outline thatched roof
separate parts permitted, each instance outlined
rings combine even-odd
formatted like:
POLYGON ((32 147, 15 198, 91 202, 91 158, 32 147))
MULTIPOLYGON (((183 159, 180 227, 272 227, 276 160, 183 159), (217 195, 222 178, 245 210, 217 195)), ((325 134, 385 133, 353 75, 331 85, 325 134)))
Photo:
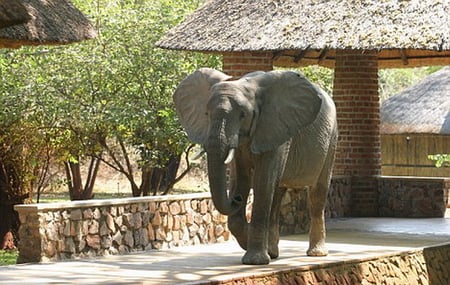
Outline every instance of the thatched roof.
POLYGON ((169 31, 157 44, 162 48, 211 52, 256 51, 275 51, 275 62, 284 65, 298 65, 319 64, 333 67, 335 51, 339 49, 380 50, 380 67, 424 65, 423 58, 436 57, 435 63, 443 62, 440 58, 450 58, 450 1, 419 0, 407 1, 392 1, 364 0, 360 1, 284 0, 259 1, 254 0, 211 0, 192 14, 189 18, 169 31))
POLYGON ((96 32, 90 22, 69 0, 20 0, 25 8, 30 18, 28 22, 0 29, 0 48, 5 47, 11 47, 15 48, 24 45, 59 44, 63 44, 80 41, 92 38, 96 36, 96 32))
POLYGON ((385 134, 404 133, 424 133, 443 134, 450 135, 450 67, 446 67, 430 75, 425 78, 417 84, 384 101, 380 109, 381 117, 381 132, 385 134))
POLYGON ((26 22, 30 20, 30 16, 25 8, 21 2, 8 0, 0 0, 0 28, 8 27, 9 26, 19 24, 26 22))

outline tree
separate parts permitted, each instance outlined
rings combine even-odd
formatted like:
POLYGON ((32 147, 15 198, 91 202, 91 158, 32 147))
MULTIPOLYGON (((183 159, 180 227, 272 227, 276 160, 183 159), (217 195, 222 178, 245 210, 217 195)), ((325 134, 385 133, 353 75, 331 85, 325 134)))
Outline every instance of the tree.
POLYGON ((410 86, 414 84, 428 75, 440 69, 441 67, 432 66, 432 67, 409 68, 387 69, 383 69, 379 71, 379 93, 381 101, 383 101, 393 95, 410 86))
MULTIPOLYGON (((176 1, 172 0, 148 1, 91 1, 79 0, 74 3, 83 11, 91 16, 99 31, 98 39, 75 45, 52 47, 24 48, 18 51, 9 51, 2 53, 15 62, 16 69, 21 71, 13 80, 21 82, 22 89, 16 84, 11 85, 9 91, 14 96, 24 96, 29 104, 25 111, 41 121, 35 123, 38 129, 48 135, 47 141, 53 159, 64 164, 67 184, 72 199, 86 199, 92 196, 93 183, 99 163, 103 162, 126 176, 130 182, 135 196, 145 194, 158 193, 159 187, 165 192, 173 183, 173 174, 176 170, 181 154, 189 146, 186 137, 179 125, 172 104, 171 95, 177 84, 184 76, 199 66, 217 67, 219 63, 218 57, 189 53, 171 52, 155 48, 154 44, 168 28, 174 25, 199 5, 199 1, 176 1), (80 165, 83 161, 92 166, 83 184, 81 177, 80 165), (162 183, 168 176, 170 181, 162 183)), ((13 68, 9 65, 4 68, 10 72, 13 68)))
POLYGON ((170 52, 155 48, 154 43, 169 28, 198 6, 200 1, 151 0, 133 1, 94 1, 78 0, 74 3, 83 11, 91 16, 99 31, 99 37, 94 40, 67 46, 22 48, 18 50, 0 50, 0 77, 2 81, 0 96, 0 200, 3 218, 0 223, 0 237, 6 231, 17 226, 17 217, 14 218, 13 204, 24 203, 33 196, 33 189, 41 190, 48 181, 50 164, 63 163, 67 177, 67 184, 72 199, 84 199, 92 197, 93 184, 100 161, 125 174, 133 188, 133 196, 156 193, 155 185, 162 185, 166 167, 178 159, 189 144, 178 123, 172 107, 171 96, 176 85, 183 77, 199 66, 217 67, 219 63, 218 57, 187 53, 170 52), (79 165, 86 161, 92 166, 83 183, 79 165))
MULTIPOLYGON (((102 87, 94 92, 88 91, 100 98, 95 128, 98 135, 96 140, 104 151, 104 156, 96 156, 113 169, 122 173, 129 180, 134 196, 162 193, 167 193, 175 181, 173 175, 176 171, 183 151, 187 149, 188 141, 178 122, 172 104, 171 96, 178 82, 194 69, 200 66, 219 66, 218 57, 198 54, 171 52, 156 48, 154 44, 170 26, 175 25, 182 17, 197 7, 198 1, 155 1, 150 6, 148 1, 97 5, 96 22, 102 34, 88 49, 96 60, 91 62, 91 70, 90 75, 85 81, 89 82, 88 86, 102 87), (139 166, 137 176, 133 159, 139 166)), ((90 64, 86 62, 79 66, 86 69, 90 64)))
POLYGON ((15 204, 28 202, 32 195, 32 189, 42 187, 45 183, 46 174, 50 162, 51 150, 48 142, 48 134, 40 128, 41 118, 33 112, 33 104, 26 95, 30 83, 27 71, 30 66, 23 66, 21 60, 7 53, 0 60, 0 79, 3 83, 0 88, 0 104, 1 108, 0 117, 0 212, 2 218, 0 222, 0 239, 6 232, 11 231, 15 234, 19 223, 17 215, 12 208, 15 204))

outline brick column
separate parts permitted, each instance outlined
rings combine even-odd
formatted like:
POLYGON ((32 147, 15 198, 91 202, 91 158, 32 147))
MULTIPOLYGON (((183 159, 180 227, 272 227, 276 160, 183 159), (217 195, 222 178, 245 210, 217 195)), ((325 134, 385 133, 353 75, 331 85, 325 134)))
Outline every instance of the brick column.
POLYGON ((223 53, 223 71, 227 74, 233 76, 234 78, 238 78, 247 73, 255 71, 268 71, 273 70, 273 56, 271 52, 232 52, 228 53, 223 53))
POLYGON ((334 175, 352 175, 352 203, 353 215, 360 216, 377 216, 377 178, 381 173, 380 123, 379 107, 377 52, 349 50, 337 51, 336 59, 333 98, 336 104, 340 137, 336 157, 334 175))

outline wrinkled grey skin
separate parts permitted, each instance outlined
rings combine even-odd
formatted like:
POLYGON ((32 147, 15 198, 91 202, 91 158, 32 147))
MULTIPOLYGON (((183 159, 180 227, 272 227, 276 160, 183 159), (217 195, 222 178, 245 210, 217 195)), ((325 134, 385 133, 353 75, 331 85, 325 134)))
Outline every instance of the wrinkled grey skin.
POLYGON ((230 77, 216 70, 204 68, 196 71, 181 82, 174 95, 175 106, 182 125, 193 142, 203 145, 207 153, 209 183, 214 204, 219 211, 228 216, 229 229, 246 252, 242 259, 243 264, 268 264, 271 258, 278 258, 279 226, 279 210, 283 192, 278 187, 299 187, 310 186, 309 199, 311 220, 310 243, 307 254, 311 256, 326 256, 325 238, 324 210, 337 141, 336 111, 331 98, 301 75, 288 71, 254 72, 234 81, 228 81, 230 77), (246 203, 251 187, 254 192, 254 201, 250 224, 245 215, 246 203), (232 173, 229 194, 226 185, 226 164, 231 162, 232 173))

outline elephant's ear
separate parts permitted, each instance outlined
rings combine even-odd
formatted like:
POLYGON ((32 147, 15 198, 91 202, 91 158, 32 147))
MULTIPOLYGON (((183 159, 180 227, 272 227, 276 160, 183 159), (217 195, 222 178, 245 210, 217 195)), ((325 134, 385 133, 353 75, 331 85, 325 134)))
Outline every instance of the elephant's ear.
POLYGON ((321 95, 322 91, 303 76, 295 72, 289 71, 271 71, 263 75, 259 78, 255 78, 257 86, 260 88, 257 96, 260 103, 260 115, 256 125, 251 147, 253 153, 259 153, 271 150, 279 146, 300 132, 302 128, 313 122, 316 118, 320 110, 322 102, 321 95))
POLYGON ((219 71, 209 68, 202 68, 197 70, 185 78, 178 86, 173 96, 174 101, 177 114, 179 117, 181 125, 184 127, 188 135, 189 139, 195 143, 202 144, 206 137, 209 117, 206 114, 206 105, 209 99, 210 93, 210 88, 216 83, 230 79, 231 77, 219 71))

